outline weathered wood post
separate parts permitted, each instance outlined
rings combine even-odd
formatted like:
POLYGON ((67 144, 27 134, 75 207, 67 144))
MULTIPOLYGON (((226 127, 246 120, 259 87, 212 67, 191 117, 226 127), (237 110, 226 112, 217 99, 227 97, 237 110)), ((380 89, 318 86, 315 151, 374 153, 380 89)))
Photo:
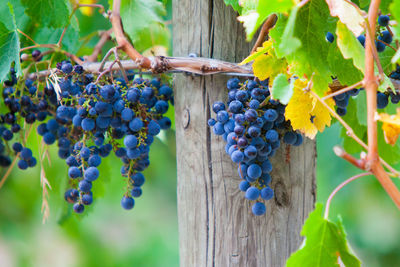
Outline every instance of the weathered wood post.
MULTIPOLYGON (((181 266, 268 266, 275 267, 284 266, 287 258, 303 242, 299 234, 303 223, 315 201, 315 161, 316 157, 315 142, 307 140, 303 146, 290 148, 290 162, 287 164, 286 149, 284 145, 272 160, 274 169, 272 175, 272 186, 275 190, 275 197, 267 203, 267 214, 260 217, 252 216, 250 203, 238 189, 239 179, 236 167, 224 152, 224 141, 210 132, 207 121, 210 116, 212 103, 217 100, 226 100, 227 96, 226 86, 227 76, 221 75, 202 77, 194 77, 177 74, 175 78, 175 104, 178 176, 178 206, 180 245, 180 258, 181 266)), ((190 53, 196 53, 200 56, 214 58, 234 62, 238 62, 248 55, 251 49, 251 44, 247 43, 241 25, 236 21, 235 14, 231 8, 224 5, 223 0, 173 0, 173 21, 174 29, 173 44, 175 56, 186 56, 190 53)))

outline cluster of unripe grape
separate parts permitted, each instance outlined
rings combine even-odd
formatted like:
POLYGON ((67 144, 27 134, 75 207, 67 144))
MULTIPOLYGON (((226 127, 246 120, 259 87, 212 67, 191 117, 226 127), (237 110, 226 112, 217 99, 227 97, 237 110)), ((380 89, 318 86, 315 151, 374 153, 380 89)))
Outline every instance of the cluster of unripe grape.
POLYGON ((238 78, 233 78, 228 80, 227 84, 228 92, 228 101, 226 105, 222 102, 218 101, 213 104, 212 109, 216 115, 216 119, 210 117, 208 124, 213 130, 214 134, 221 136, 226 143, 225 150, 233 162, 238 164, 238 174, 242 180, 239 185, 239 189, 245 193, 245 198, 254 202, 252 208, 253 214, 260 216, 266 213, 266 207, 263 201, 270 200, 274 195, 274 190, 270 187, 272 166, 270 158, 274 156, 277 150, 281 145, 281 140, 289 145, 298 146, 302 144, 303 138, 301 134, 293 131, 289 121, 285 121, 285 105, 280 104, 278 101, 271 99, 270 92, 268 88, 268 81, 259 82, 252 80, 248 80, 242 83, 238 78))

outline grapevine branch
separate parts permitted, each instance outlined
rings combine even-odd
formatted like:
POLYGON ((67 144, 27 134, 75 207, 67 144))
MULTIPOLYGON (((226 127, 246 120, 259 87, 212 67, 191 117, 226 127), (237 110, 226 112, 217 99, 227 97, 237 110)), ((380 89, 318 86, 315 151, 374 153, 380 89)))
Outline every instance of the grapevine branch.
POLYGON ((251 51, 251 53, 255 52, 256 51, 258 47, 261 47, 268 34, 270 29, 274 26, 277 20, 277 15, 275 14, 271 14, 264 23, 261 29, 255 44, 254 45, 251 51))
MULTIPOLYGON (((331 114, 334 117, 339 121, 346 130, 347 135, 354 140, 366 150, 368 150, 368 146, 356 135, 351 127, 343 120, 341 116, 340 116, 323 100, 314 92, 312 90, 308 91, 320 102, 325 106, 325 107, 331 114)), ((379 158, 382 163, 386 168, 392 172, 394 176, 399 177, 400 177, 400 173, 397 171, 381 158, 379 158)))
POLYGON ((85 59, 85 61, 90 62, 94 62, 97 60, 98 56, 101 52, 103 47, 111 38, 112 29, 109 29, 109 30, 101 32, 100 34, 100 38, 98 42, 95 46, 91 55, 87 56, 85 59))
POLYGON ((365 176, 372 175, 372 173, 368 172, 364 173, 362 173, 354 176, 346 180, 336 187, 332 192, 328 198, 326 205, 324 216, 325 220, 326 218, 327 220, 329 213, 330 204, 333 198, 339 190, 340 190, 345 186, 351 182, 357 179, 365 176))

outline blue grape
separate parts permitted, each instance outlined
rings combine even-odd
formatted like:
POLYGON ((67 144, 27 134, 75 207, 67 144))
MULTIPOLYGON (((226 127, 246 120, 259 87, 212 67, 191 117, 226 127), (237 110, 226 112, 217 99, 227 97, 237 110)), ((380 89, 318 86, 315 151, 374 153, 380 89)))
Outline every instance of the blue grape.
POLYGON ((129 210, 133 208, 134 206, 134 200, 133 198, 124 196, 121 200, 121 205, 124 209, 129 210))
POLYGON ((82 173, 81 175, 81 171, 78 167, 72 166, 74 167, 70 167, 68 171, 68 173, 69 177, 74 179, 80 177, 81 177, 82 173))
POLYGON ((259 198, 260 194, 260 190, 257 188, 253 186, 252 186, 248 188, 245 193, 245 198, 246 198, 250 200, 257 200, 259 198))
POLYGON ((249 187, 250 187, 250 183, 247 181, 241 181, 239 185, 239 189, 244 192, 246 192, 249 187))
POLYGON ((93 200, 93 198, 91 194, 84 194, 82 197, 82 204, 87 205, 88 205, 92 204, 93 200))
POLYGON ((265 214, 266 212, 266 208, 264 203, 260 202, 257 202, 253 204, 252 209, 252 213, 257 216, 260 216, 265 214))
POLYGON ((334 36, 331 32, 327 32, 326 36, 326 40, 331 43, 334 41, 334 36))
POLYGON ((262 173, 262 171, 261 167, 257 164, 252 164, 248 167, 247 172, 247 174, 249 178, 255 179, 260 177, 262 173))
POLYGON ((135 197, 136 198, 141 196, 142 194, 142 189, 139 187, 133 187, 131 191, 132 198, 133 197, 135 197))
POLYGON ((84 209, 84 205, 83 205, 79 203, 75 203, 73 207, 74 211, 79 214, 82 213, 83 213, 84 209))
POLYGON ((377 94, 377 107, 378 109, 382 109, 386 107, 387 106, 389 101, 388 97, 389 96, 383 93, 379 92, 377 94))
POLYGON ((384 27, 388 26, 390 19, 391 18, 387 15, 380 15, 378 18, 378 22, 380 26, 384 27))
POLYGON ((244 156, 243 152, 242 152, 238 150, 235 151, 231 154, 231 158, 233 162, 238 163, 242 162, 244 158, 244 156))
POLYGON ((264 188, 263 188, 260 193, 261 197, 262 198, 266 200, 270 200, 274 195, 274 191, 268 186, 264 188))

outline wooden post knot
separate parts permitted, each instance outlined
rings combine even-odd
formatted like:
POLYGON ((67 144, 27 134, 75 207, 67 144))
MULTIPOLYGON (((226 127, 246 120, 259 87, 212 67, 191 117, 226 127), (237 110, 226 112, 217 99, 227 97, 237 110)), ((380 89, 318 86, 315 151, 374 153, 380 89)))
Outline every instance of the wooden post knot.
POLYGON ((182 117, 182 124, 184 129, 187 129, 190 123, 190 113, 188 108, 186 108, 183 110, 182 117))
POLYGON ((155 57, 149 57, 149 59, 151 63, 151 71, 154 73, 162 73, 167 71, 170 69, 169 62, 167 58, 163 56, 159 56, 155 57))

